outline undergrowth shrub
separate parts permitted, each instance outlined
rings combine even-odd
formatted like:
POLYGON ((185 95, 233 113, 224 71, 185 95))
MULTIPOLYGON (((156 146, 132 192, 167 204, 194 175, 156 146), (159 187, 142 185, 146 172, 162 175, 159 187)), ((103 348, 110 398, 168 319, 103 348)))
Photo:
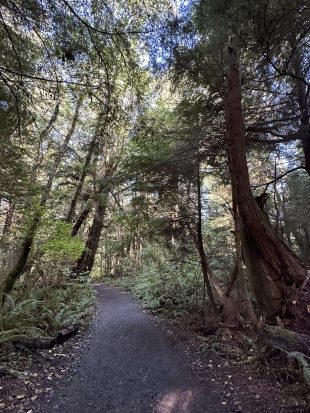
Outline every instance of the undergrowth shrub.
POLYGON ((53 287, 47 287, 33 290, 25 294, 21 297, 18 297, 18 289, 11 295, 6 295, 5 300, 0 316, 0 345, 8 341, 11 337, 16 335, 37 336, 54 336, 57 332, 63 328, 77 324, 81 325, 86 321, 92 307, 96 300, 94 291, 89 284, 74 283, 72 282, 57 288, 53 287))
POLYGON ((147 309, 165 312, 169 315, 176 317, 198 309, 202 307, 203 287, 202 278, 199 263, 184 259, 177 246, 170 250, 156 246, 146 246, 141 253, 141 264, 134 273, 130 273, 124 277, 109 279, 112 284, 131 290, 147 309))

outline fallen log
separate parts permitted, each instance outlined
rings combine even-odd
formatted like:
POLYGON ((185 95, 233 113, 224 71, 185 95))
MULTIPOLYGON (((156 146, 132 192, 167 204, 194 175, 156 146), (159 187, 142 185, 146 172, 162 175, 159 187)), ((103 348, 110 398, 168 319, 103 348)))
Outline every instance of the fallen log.
POLYGON ((78 327, 74 326, 75 327, 66 328, 57 333, 56 337, 30 337, 21 335, 12 337, 11 343, 15 348, 20 349, 36 350, 43 349, 51 349, 55 346, 63 343, 73 336, 78 332, 78 327))
POLYGON ((57 334, 55 338, 56 342, 55 344, 61 344, 66 341, 70 338, 77 334, 78 330, 78 327, 74 326, 76 327, 66 328, 62 330, 57 334))
POLYGON ((258 341, 272 349, 272 348, 282 350, 289 353, 292 352, 297 352, 302 353, 307 356, 310 356, 310 336, 300 333, 289 330, 276 326, 272 326, 264 324, 259 327, 258 332, 258 341))

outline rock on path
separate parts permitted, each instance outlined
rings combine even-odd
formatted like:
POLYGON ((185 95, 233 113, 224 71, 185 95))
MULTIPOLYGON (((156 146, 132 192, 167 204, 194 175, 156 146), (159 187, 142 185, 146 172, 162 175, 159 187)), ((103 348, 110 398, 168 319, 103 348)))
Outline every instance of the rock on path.
POLYGON ((189 368, 185 354, 175 348, 172 342, 154 322, 141 309, 132 299, 129 294, 117 288, 97 284, 96 288, 99 298, 99 305, 98 312, 90 330, 89 345, 80 356, 80 363, 70 382, 60 383, 48 404, 45 400, 35 412, 50 413, 54 412, 69 413, 84 413, 89 412, 118 413, 224 413, 228 411, 213 394, 206 384, 202 384, 189 368))

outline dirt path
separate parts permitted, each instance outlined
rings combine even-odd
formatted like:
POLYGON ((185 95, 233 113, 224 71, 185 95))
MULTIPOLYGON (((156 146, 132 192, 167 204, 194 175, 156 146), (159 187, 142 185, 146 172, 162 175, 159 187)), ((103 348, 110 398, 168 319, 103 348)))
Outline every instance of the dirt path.
POLYGON ((77 367, 77 371, 72 380, 60 384, 49 402, 45 401, 33 412, 68 412, 81 413, 87 412, 118 413, 220 413, 228 411, 212 393, 209 386, 201 383, 188 366, 185 354, 177 350, 169 339, 126 293, 117 288, 98 285, 96 289, 99 296, 99 306, 97 315, 91 327, 88 348, 84 349, 77 367))

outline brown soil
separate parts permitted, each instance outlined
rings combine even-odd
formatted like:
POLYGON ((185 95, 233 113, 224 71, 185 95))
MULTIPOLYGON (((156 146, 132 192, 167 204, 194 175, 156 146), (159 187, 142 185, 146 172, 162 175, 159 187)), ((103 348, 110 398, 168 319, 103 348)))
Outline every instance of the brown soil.
POLYGON ((222 403, 230 406, 231 412, 262 413, 272 412, 277 413, 310 413, 310 395, 309 386, 305 382, 301 371, 295 361, 276 353, 264 353, 260 355, 255 351, 255 343, 250 339, 245 338, 243 333, 226 330, 221 331, 219 335, 207 336, 203 337, 199 334, 200 324, 197 317, 193 323, 193 317, 174 320, 169 320, 156 316, 156 321, 173 339, 176 345, 186 351, 193 369, 203 380, 210 380, 216 384, 215 389, 222 398, 222 403))

